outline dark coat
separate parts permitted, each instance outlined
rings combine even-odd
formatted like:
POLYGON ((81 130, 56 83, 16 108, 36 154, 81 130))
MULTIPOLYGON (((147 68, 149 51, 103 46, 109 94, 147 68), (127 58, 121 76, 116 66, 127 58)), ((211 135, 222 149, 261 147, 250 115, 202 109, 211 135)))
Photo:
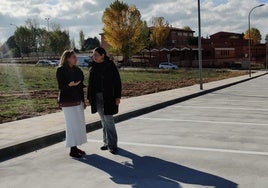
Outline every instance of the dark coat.
MULTIPOLYGON (((117 68, 114 63, 115 62, 109 61, 108 60, 103 63, 105 63, 105 67, 103 69, 102 78, 104 106, 104 111, 105 115, 113 115, 118 113, 118 107, 115 102, 117 98, 121 98, 122 87, 121 82, 120 76, 117 68)), ((93 63, 93 65, 90 71, 89 82, 88 90, 87 95, 88 100, 90 101, 92 113, 96 113, 97 112, 96 101, 96 96, 97 92, 96 89, 97 88, 96 84, 100 82, 95 79, 98 79, 96 67, 96 63, 93 63)))
POLYGON ((62 66, 57 69, 56 75, 58 83, 59 93, 58 102, 61 103, 67 103, 85 101, 84 99, 84 95, 83 86, 84 76, 82 70, 78 67, 75 66, 71 68, 71 67, 66 66, 62 66), (79 85, 71 87, 68 84, 73 81, 76 82, 81 81, 79 85))

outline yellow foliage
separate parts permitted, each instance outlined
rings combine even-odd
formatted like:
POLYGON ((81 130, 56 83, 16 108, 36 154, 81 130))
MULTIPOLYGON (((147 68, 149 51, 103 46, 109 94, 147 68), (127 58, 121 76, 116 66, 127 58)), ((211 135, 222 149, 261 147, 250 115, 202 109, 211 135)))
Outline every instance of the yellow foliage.
POLYGON ((166 42, 167 38, 169 35, 170 30, 169 23, 165 21, 163 17, 156 17, 154 18, 153 19, 153 30, 150 36, 151 43, 156 46, 158 47, 162 47, 166 42))
MULTIPOLYGON (((259 44, 261 40, 261 35, 259 30, 255 28, 251 28, 250 33, 250 37, 254 45, 255 44, 259 44)), ((245 39, 249 39, 249 30, 247 30, 244 36, 245 39)))
POLYGON ((102 19, 104 26, 103 31, 104 29, 104 36, 107 43, 111 46, 113 51, 120 53, 125 56, 128 56, 135 53, 139 51, 145 47, 145 43, 142 37, 143 27, 143 23, 141 19, 141 15, 138 9, 134 6, 129 6, 125 3, 119 1, 115 1, 109 6, 111 7, 105 9, 102 19))

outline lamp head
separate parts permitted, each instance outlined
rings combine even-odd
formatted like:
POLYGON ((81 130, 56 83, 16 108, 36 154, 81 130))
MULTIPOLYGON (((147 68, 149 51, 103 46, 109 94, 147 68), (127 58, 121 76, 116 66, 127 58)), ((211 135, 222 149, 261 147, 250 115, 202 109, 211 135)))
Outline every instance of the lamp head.
POLYGON ((257 7, 261 7, 265 5, 266 4, 261 4, 257 7))

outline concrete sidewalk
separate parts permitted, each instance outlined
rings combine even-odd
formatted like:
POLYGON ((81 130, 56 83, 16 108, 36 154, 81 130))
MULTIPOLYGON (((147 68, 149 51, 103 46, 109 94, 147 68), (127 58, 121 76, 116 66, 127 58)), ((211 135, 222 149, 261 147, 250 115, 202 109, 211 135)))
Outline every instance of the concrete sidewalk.
POLYGON ((101 151, 103 130, 94 131, 87 134, 88 142, 79 147, 87 152, 86 156, 78 160, 68 156, 69 148, 65 148, 65 141, 0 163, 0 188, 70 188, 74 187, 85 188, 207 188, 267 188, 268 182, 268 122, 268 89, 267 85, 268 75, 261 77, 182 102, 121 122, 116 125, 119 141, 119 150, 118 155, 113 155, 107 151, 101 151))
MULTIPOLYGON (((54 144, 63 140, 65 136, 65 124, 63 112, 51 114, 46 115, 22 120, 0 124, 0 161, 42 148, 54 144)), ((198 85, 177 89, 162 92, 136 97, 134 97, 122 100, 122 103, 120 107, 120 113, 115 118, 117 122, 121 121, 153 111, 170 105, 214 91, 220 89, 249 80, 248 75, 243 76, 217 81, 204 84, 204 90, 200 92, 198 85)), ((90 114, 90 107, 85 112, 86 116, 87 130, 90 131, 100 128, 99 116, 90 114)), ((254 73, 252 79, 261 76, 266 73, 261 71, 254 73)))

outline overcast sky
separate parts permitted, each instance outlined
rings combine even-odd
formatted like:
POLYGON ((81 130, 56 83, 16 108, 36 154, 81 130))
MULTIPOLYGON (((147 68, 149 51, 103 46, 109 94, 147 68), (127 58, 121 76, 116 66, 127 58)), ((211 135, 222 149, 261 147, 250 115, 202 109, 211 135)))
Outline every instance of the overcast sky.
MULTIPOLYGON (((69 30, 71 38, 75 38, 77 46, 78 44, 78 32, 82 29, 87 37, 92 37, 97 36, 102 30, 102 25, 101 18, 104 10, 114 0, 27 0, 1 0, 0 5, 0 42, 2 43, 15 32, 15 27, 9 25, 12 23, 19 26, 24 24, 26 19, 30 18, 35 19, 40 23, 40 27, 46 27, 45 17, 49 17, 51 22, 55 22, 61 24, 63 28, 69 30)), ((226 31, 243 33, 247 28, 247 18, 249 10, 253 7, 261 3, 267 3, 266 6, 256 9, 252 15, 252 26, 260 29, 263 40, 268 31, 268 0, 201 0, 202 30, 202 35, 205 37, 219 31, 226 31)), ((135 4, 142 14, 142 18, 150 23, 151 18, 157 16, 162 16, 166 18, 173 27, 182 27, 188 24, 193 30, 197 31, 197 0, 123 0, 129 4, 135 4)))

